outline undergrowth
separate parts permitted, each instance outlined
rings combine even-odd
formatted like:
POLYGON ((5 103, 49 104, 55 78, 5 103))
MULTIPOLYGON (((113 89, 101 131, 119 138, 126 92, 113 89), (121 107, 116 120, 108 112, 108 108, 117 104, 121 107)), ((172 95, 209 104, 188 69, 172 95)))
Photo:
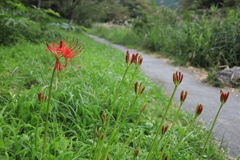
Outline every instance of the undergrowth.
MULTIPOLYGON (((80 43, 84 44, 83 56, 79 59, 74 59, 66 71, 60 73, 60 82, 55 79, 53 89, 52 102, 50 106, 49 128, 48 135, 47 159, 72 159, 89 159, 93 145, 95 145, 94 138, 96 131, 101 125, 101 115, 108 111, 109 107, 113 102, 113 95, 125 69, 125 55, 120 51, 112 48, 106 45, 95 42, 83 34, 78 34, 64 31, 60 31, 62 35, 78 38, 80 43)), ((1 114, 0 129, 0 154, 2 159, 32 159, 36 156, 38 160, 43 158, 42 152, 37 152, 34 143, 34 136, 40 105, 37 97, 37 93, 42 92, 46 92, 51 74, 50 70, 54 63, 52 55, 46 51, 45 44, 36 45, 31 43, 26 42, 10 47, 0 47, 0 58, 3 60, 0 68, 1 79, 0 106, 1 114)), ((121 156, 125 159, 132 159, 135 152, 139 150, 138 159, 144 159, 147 155, 150 143, 154 137, 159 124, 159 120, 163 113, 164 107, 168 104, 169 98, 163 94, 163 89, 154 84, 139 71, 135 78, 146 86, 144 93, 134 106, 126 122, 123 127, 119 132, 116 140, 118 143, 110 148, 111 153, 121 150, 121 145, 132 130, 133 125, 141 110, 143 103, 147 106, 143 115, 136 129, 133 140, 128 147, 124 148, 121 156)), ((188 132, 184 142, 179 147, 179 151, 174 154, 173 159, 198 159, 204 143, 204 138, 207 132, 198 121, 188 132)), ((178 140, 178 135, 183 133, 186 127, 191 121, 194 115, 186 113, 181 113, 173 131, 169 143, 169 147, 175 146, 178 140)), ((203 156, 208 159, 225 159, 225 154, 219 150, 212 140, 206 148, 206 155, 203 156)), ((43 126, 46 113, 46 105, 42 105, 42 110, 43 116, 39 121, 38 135, 42 136, 44 130, 43 126)), ((171 105, 169 115, 166 116, 168 122, 171 123, 172 117, 176 110, 176 106, 171 105)), ((131 89, 126 104, 130 104, 133 99, 130 97, 134 95, 134 89, 131 89)), ((42 150, 43 141, 40 137, 38 140, 38 150, 42 150)), ((123 84, 123 89, 127 85, 130 78, 128 74, 123 84)), ((124 100, 120 98, 118 103, 124 100)))

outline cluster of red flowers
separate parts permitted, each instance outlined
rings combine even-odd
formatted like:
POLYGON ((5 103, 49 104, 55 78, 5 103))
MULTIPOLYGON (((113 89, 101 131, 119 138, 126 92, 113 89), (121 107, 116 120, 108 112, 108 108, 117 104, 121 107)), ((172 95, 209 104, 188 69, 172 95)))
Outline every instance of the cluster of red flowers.
POLYGON ((175 85, 176 86, 177 86, 182 82, 183 78, 183 74, 181 72, 175 71, 177 72, 173 74, 173 81, 175 85))
POLYGON ((79 44, 77 39, 73 39, 72 41, 72 45, 68 46, 67 43, 61 40, 59 45, 55 43, 52 43, 51 45, 47 43, 46 44, 48 48, 47 50, 54 54, 56 61, 55 66, 51 69, 56 69, 61 72, 61 71, 65 70, 64 69, 68 64, 69 60, 73 60, 71 59, 76 58, 76 54, 77 55, 83 50, 83 46, 80 42, 79 44), (63 66, 60 61, 60 58, 63 57, 65 58, 65 65, 63 66))
POLYGON ((128 50, 126 53, 126 62, 129 66, 130 65, 133 63, 138 64, 139 67, 142 63, 143 59, 142 55, 139 55, 139 53, 133 54, 132 55, 130 58, 130 53, 128 50))

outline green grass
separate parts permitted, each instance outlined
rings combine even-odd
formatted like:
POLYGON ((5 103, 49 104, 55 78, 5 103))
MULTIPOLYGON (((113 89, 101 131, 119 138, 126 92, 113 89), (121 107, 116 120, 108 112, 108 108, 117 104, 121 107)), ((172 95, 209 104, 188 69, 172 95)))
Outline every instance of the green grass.
MULTIPOLYGON (((82 58, 74 59, 64 72, 60 73, 60 82, 56 81, 54 82, 52 98, 48 139, 47 160, 56 159, 61 160, 88 159, 91 153, 91 149, 95 145, 94 138, 95 131, 101 127, 101 113, 108 112, 113 100, 113 95, 125 69, 125 56, 122 52, 107 45, 96 42, 83 34, 79 34, 62 31, 62 35, 70 37, 76 37, 85 47, 82 58)), ((40 44, 22 43, 17 45, 9 47, 0 46, 0 57, 2 60, 0 70, 0 137, 0 159, 15 159, 19 160, 38 159, 42 159, 43 135, 45 114, 40 119, 38 143, 38 148, 35 148, 34 136, 38 113, 40 108, 40 104, 37 98, 39 92, 48 92, 48 86, 51 76, 52 71, 50 70, 54 65, 54 58, 50 52, 46 51, 46 44, 40 44)), ((115 152, 120 150, 121 144, 129 134, 135 121, 139 114, 143 104, 148 105, 134 135, 134 140, 129 146, 125 148, 121 159, 132 159, 136 149, 140 147, 139 159, 145 159, 149 150, 149 146, 153 138, 159 123, 158 122, 169 99, 163 92, 163 89, 152 82, 140 72, 135 76, 135 80, 143 83, 146 87, 143 96, 137 102, 129 116, 125 125, 119 132, 117 138, 110 149, 111 160, 115 152)), ((204 139, 207 131, 203 129, 200 123, 196 123, 192 129, 190 130, 186 139, 172 159, 185 160, 197 159, 200 153, 204 143, 204 139)), ((181 113, 177 124, 171 137, 171 140, 168 147, 170 148, 176 145, 179 135, 184 132, 184 129, 194 116, 187 113, 181 113)), ((210 159, 225 160, 225 154, 220 151, 215 144, 211 141, 206 150, 206 159, 210 159)), ((172 106, 167 119, 170 124, 176 110, 176 106, 172 106)), ((134 86, 127 100, 127 105, 132 102, 134 95, 134 86)), ((123 86, 123 91, 127 84, 131 74, 129 74, 123 86)), ((43 105, 42 113, 46 112, 46 105, 43 105)), ((118 102, 120 104, 123 98, 119 97, 118 102)), ((160 149, 156 148, 159 153, 160 149)))

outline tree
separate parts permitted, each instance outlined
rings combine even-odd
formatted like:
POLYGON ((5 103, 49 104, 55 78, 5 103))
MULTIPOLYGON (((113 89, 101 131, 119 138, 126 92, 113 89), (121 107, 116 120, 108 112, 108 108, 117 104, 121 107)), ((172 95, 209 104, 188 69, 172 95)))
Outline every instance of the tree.
MULTIPOLYGON (((196 9, 211 8, 212 4, 213 5, 218 8, 220 8, 224 6, 225 6, 225 4, 224 0, 181 0, 179 4, 180 8, 184 10, 188 8, 189 9, 196 9)), ((233 1, 237 2, 234 0, 226 0, 229 1, 233 1)))
POLYGON ((193 4, 194 0, 183 0, 179 2, 180 9, 184 11, 188 8, 192 8, 191 7, 193 4))
POLYGON ((221 8, 223 6, 224 2, 224 0, 199 0, 198 3, 199 8, 209 8, 213 5, 219 8, 221 8))

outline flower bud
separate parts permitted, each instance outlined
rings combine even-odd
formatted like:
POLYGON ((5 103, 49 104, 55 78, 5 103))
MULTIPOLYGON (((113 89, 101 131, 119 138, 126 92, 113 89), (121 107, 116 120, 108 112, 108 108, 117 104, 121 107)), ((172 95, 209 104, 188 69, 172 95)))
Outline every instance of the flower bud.
POLYGON ((196 116, 199 116, 202 112, 203 108, 204 108, 202 104, 198 104, 196 110, 196 116))
POLYGON ((46 102, 46 101, 48 97, 49 96, 45 96, 43 93, 39 92, 41 93, 38 93, 38 100, 41 102, 46 102))
POLYGON ((162 134, 165 134, 168 129, 168 125, 164 126, 163 124, 162 129, 162 134))
POLYGON ((139 55, 139 53, 136 53, 134 57, 134 63, 137 64, 139 55))
POLYGON ((130 54, 128 50, 127 49, 126 56, 126 63, 129 64, 130 56, 130 54))
POLYGON ((137 81, 134 85, 134 90, 136 94, 138 91, 138 83, 137 81))
POLYGON ((176 86, 177 86, 182 82, 183 78, 183 74, 181 72, 175 71, 177 72, 173 74, 173 82, 175 85, 176 86))
POLYGON ((180 96, 180 100, 182 104, 185 100, 187 96, 188 92, 186 90, 184 94, 184 91, 182 91, 180 96))
POLYGON ((225 93, 221 90, 220 91, 220 100, 221 104, 225 104, 229 96, 229 92, 225 93))
POLYGON ((139 149, 137 149, 134 154, 134 157, 138 157, 139 151, 139 149))
POLYGON ((105 122, 107 117, 105 112, 104 114, 103 112, 102 119, 103 124, 105 122))
POLYGON ((140 66, 142 64, 143 58, 141 54, 140 55, 138 58, 138 65, 140 66))
POLYGON ((104 138, 104 134, 101 135, 101 140, 105 139, 104 138))
POLYGON ((138 86, 138 82, 137 81, 134 85, 134 92, 136 93, 137 97, 138 95, 143 93, 145 89, 145 88, 142 84, 141 82, 138 86))

